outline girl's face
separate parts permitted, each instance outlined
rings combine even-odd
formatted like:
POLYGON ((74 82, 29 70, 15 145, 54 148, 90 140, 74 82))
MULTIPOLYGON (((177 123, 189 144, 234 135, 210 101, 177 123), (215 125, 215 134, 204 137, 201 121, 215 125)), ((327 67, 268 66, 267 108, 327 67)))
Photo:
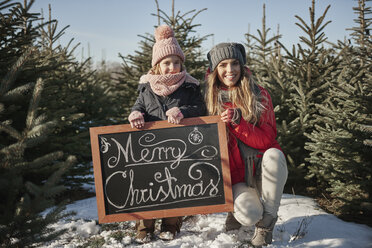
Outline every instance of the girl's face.
POLYGON ((225 87, 231 87, 235 85, 237 83, 241 76, 241 69, 239 61, 236 59, 228 59, 221 61, 217 66, 217 70, 218 78, 222 84, 223 83, 225 87))
POLYGON ((173 74, 178 73, 181 71, 181 67, 182 63, 180 58, 178 56, 174 55, 170 55, 161 60, 160 64, 159 62, 160 68, 160 70, 162 75, 167 74, 173 74))

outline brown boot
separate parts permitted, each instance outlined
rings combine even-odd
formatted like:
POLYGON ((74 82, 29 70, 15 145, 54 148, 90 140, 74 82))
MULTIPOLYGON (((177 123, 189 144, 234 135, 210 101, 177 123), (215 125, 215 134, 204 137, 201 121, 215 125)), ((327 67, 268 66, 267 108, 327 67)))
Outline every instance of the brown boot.
POLYGON ((228 212, 228 213, 225 223, 225 227, 226 231, 229 231, 238 229, 242 226, 235 218, 231 212, 228 212))
POLYGON ((155 223, 155 219, 146 219, 142 220, 136 221, 136 231, 137 231, 135 239, 136 242, 141 244, 150 242, 153 239, 154 235, 155 223))
POLYGON ((161 227, 161 231, 159 235, 159 238, 163 240, 172 240, 175 238, 176 234, 180 232, 180 227, 181 229, 183 217, 170 217, 168 218, 163 218, 162 221, 161 227))
POLYGON ((272 235, 275 224, 277 220, 277 217, 275 218, 268 214, 264 214, 263 218, 257 223, 256 222, 255 232, 252 239, 251 240, 251 244, 256 247, 267 246, 267 245, 272 243, 272 235))

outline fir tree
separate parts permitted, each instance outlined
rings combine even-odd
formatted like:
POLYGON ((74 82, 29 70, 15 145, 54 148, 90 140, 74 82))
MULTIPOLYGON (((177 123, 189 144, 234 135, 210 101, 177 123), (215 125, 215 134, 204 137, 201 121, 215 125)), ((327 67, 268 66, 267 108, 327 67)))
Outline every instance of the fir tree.
MULTIPOLYGON (((3 201, 0 207, 1 214, 0 223, 0 241, 4 247, 21 247, 33 245, 53 239, 64 232, 64 230, 56 231, 48 225, 54 223, 60 219, 69 215, 63 212, 64 208, 63 204, 56 205, 55 198, 59 194, 64 191, 64 187, 59 184, 61 176, 75 161, 75 157, 69 157, 63 162, 63 152, 57 152, 46 154, 29 161, 25 158, 25 154, 28 149, 36 146, 46 140, 48 134, 53 130, 55 123, 46 121, 44 114, 38 115, 38 106, 43 88, 43 82, 40 78, 35 85, 29 108, 27 113, 25 129, 19 131, 12 127, 11 122, 3 121, 0 127, 0 131, 7 136, 11 136, 15 141, 11 143, 7 144, 2 143, 2 147, 0 151, 0 168, 1 172, 0 185, 1 198, 3 201), (32 178, 40 172, 46 171, 55 171, 50 173, 46 181, 42 184, 32 181, 32 178), (53 208, 50 212, 43 217, 41 213, 52 206, 53 208)), ((11 101, 9 97, 16 99, 21 92, 19 88, 15 88, 0 96, 0 101, 7 103, 11 101)), ((8 81, 12 81, 12 77, 5 77, 8 81)), ((8 82, 2 81, 2 85, 8 82)), ((21 69, 17 66, 12 68, 21 69)), ((22 56, 20 60, 25 59, 22 56)))
POLYGON ((281 37, 280 33, 269 38, 270 28, 266 28, 266 7, 264 3, 263 7, 262 28, 261 30, 257 30, 258 36, 253 35, 249 33, 249 32, 245 34, 246 39, 247 53, 247 57, 248 65, 256 72, 255 74, 259 82, 262 82, 266 88, 272 86, 268 83, 270 70, 269 69, 269 65, 272 59, 279 55, 278 52, 280 53, 275 45, 275 41, 276 43, 281 37))
POLYGON ((305 148, 311 152, 308 160, 311 164, 309 177, 315 177, 320 187, 327 190, 333 203, 329 209, 337 214, 360 216, 365 220, 371 220, 372 200, 372 138, 372 86, 371 61, 372 45, 370 32, 371 18, 367 16, 371 15, 371 8, 365 6, 366 0, 358 0, 358 7, 353 8, 358 15, 356 22, 358 26, 351 29, 354 44, 346 44, 339 42, 338 48, 342 59, 341 63, 334 71, 330 83, 329 95, 325 102, 316 106, 319 111, 316 120, 316 125, 311 134, 307 135, 310 140, 305 148))
POLYGON ((37 246, 39 243, 53 239, 64 231, 56 231, 50 228, 51 224, 68 215, 63 212, 65 203, 56 201, 57 197, 63 192, 65 187, 61 185, 61 178, 76 162, 76 158, 57 150, 47 152, 47 147, 51 144, 49 139, 59 125, 58 119, 49 118, 48 113, 42 105, 45 96, 44 92, 48 85, 49 80, 47 71, 52 72, 55 67, 53 51, 42 57, 43 49, 39 42, 40 34, 40 28, 49 23, 40 23, 39 13, 29 13, 33 1, 24 1, 23 5, 20 3, 7 0, 0 2, 0 31, 1 35, 0 46, 0 195, 2 200, 0 204, 0 241, 3 247, 14 247, 37 246), (42 213, 47 209, 53 207, 46 215, 42 213))
POLYGON ((292 87, 287 64, 281 53, 281 49, 279 42, 281 36, 279 32, 279 27, 276 35, 269 36, 271 28, 266 28, 266 22, 265 3, 263 9, 262 26, 261 30, 257 30, 258 36, 249 33, 245 34, 247 50, 247 63, 258 83, 267 89, 271 96, 276 117, 278 134, 278 141, 284 149, 284 153, 286 154, 289 167, 288 185, 297 189, 304 183, 297 179, 306 176, 306 171, 301 168, 296 166, 291 156, 292 153, 296 153, 300 149, 289 151, 287 153, 287 148, 292 148, 297 147, 296 140, 290 135, 288 133, 287 121, 295 118, 295 115, 290 116, 290 110, 292 106, 290 94, 292 87))
MULTIPOLYGON (((325 17, 330 6, 327 7, 322 15, 317 19, 315 19, 315 0, 313 0, 312 5, 309 9, 310 19, 309 25, 300 17, 296 15, 296 17, 300 22, 295 24, 305 32, 305 36, 300 36, 300 40, 302 44, 297 44, 297 50, 294 45, 291 53, 285 46, 281 44, 286 53, 284 57, 286 65, 284 70, 280 72, 286 75, 281 76, 287 83, 286 91, 284 95, 286 98, 283 111, 288 111, 287 115, 280 115, 281 120, 278 120, 281 126, 279 127, 281 144, 288 156, 290 164, 293 166, 292 171, 298 172, 297 176, 305 177, 308 164, 305 163, 305 159, 308 155, 308 151, 304 149, 305 142, 309 140, 306 135, 312 132, 314 128, 314 118, 318 111, 315 105, 322 103, 327 97, 331 72, 337 67, 339 60, 333 49, 327 48, 323 45, 327 40, 323 30, 331 21, 325 22, 325 17)), ((310 185, 315 182, 307 182, 310 185)))
MULTIPOLYGON (((73 54, 78 45, 72 46, 73 38, 66 46, 62 46, 59 41, 60 38, 64 33, 68 26, 59 30, 58 21, 52 19, 51 12, 51 7, 49 4, 49 17, 46 23, 42 23, 38 29, 40 35, 37 37, 36 42, 39 48, 35 57, 39 64, 37 74, 42 76, 45 82, 45 89, 40 103, 40 107, 45 113, 48 119, 57 121, 53 132, 49 137, 49 145, 39 147, 37 151, 32 151, 42 153, 60 150, 67 154, 75 155, 80 163, 72 167, 64 177, 64 185, 73 187, 73 191, 80 190, 82 183, 91 182, 91 177, 84 177, 91 174, 91 152, 89 142, 89 127, 95 126, 112 124, 109 117, 113 115, 111 109, 112 104, 110 96, 106 95, 108 90, 102 78, 100 78, 99 73, 93 70, 90 58, 83 61, 81 63, 77 62, 73 54)), ((38 176, 42 179, 42 174, 38 176)))

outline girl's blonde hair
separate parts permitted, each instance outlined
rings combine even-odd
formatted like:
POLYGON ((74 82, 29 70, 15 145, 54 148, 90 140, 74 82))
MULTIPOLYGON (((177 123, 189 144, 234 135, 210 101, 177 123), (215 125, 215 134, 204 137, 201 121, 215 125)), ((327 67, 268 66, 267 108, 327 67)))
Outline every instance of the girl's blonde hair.
MULTIPOLYGON (((160 62, 158 63, 151 68, 148 73, 154 75, 161 75, 160 62)), ((184 70, 184 66, 183 63, 181 63, 180 73, 181 72, 184 70)), ((183 62, 182 61, 181 59, 180 62, 183 62)))
MULTIPOLYGON (((241 110, 242 114, 242 118, 251 123, 255 125, 259 123, 260 115, 267 108, 261 103, 268 99, 263 99, 264 96, 260 93, 258 86, 250 74, 242 64, 240 68, 241 72, 241 77, 235 85, 228 90, 228 94, 230 101, 233 105, 241 110)), ((206 102, 208 111, 210 115, 220 115, 224 110, 224 105, 220 92, 223 85, 218 78, 217 67, 208 77, 207 83, 208 89, 207 87, 206 102)))

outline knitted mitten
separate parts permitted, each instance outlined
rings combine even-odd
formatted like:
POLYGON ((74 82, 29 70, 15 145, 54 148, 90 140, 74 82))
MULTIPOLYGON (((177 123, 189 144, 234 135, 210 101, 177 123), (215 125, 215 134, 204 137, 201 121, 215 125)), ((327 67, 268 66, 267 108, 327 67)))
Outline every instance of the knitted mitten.
POLYGON ((173 107, 166 112, 166 116, 168 117, 168 122, 175 124, 179 124, 180 122, 184 117, 182 113, 178 107, 173 107))
POLYGON ((134 111, 129 115, 128 119, 130 123, 132 128, 136 127, 138 128, 143 126, 144 122, 144 120, 143 113, 142 113, 138 111, 134 111))

